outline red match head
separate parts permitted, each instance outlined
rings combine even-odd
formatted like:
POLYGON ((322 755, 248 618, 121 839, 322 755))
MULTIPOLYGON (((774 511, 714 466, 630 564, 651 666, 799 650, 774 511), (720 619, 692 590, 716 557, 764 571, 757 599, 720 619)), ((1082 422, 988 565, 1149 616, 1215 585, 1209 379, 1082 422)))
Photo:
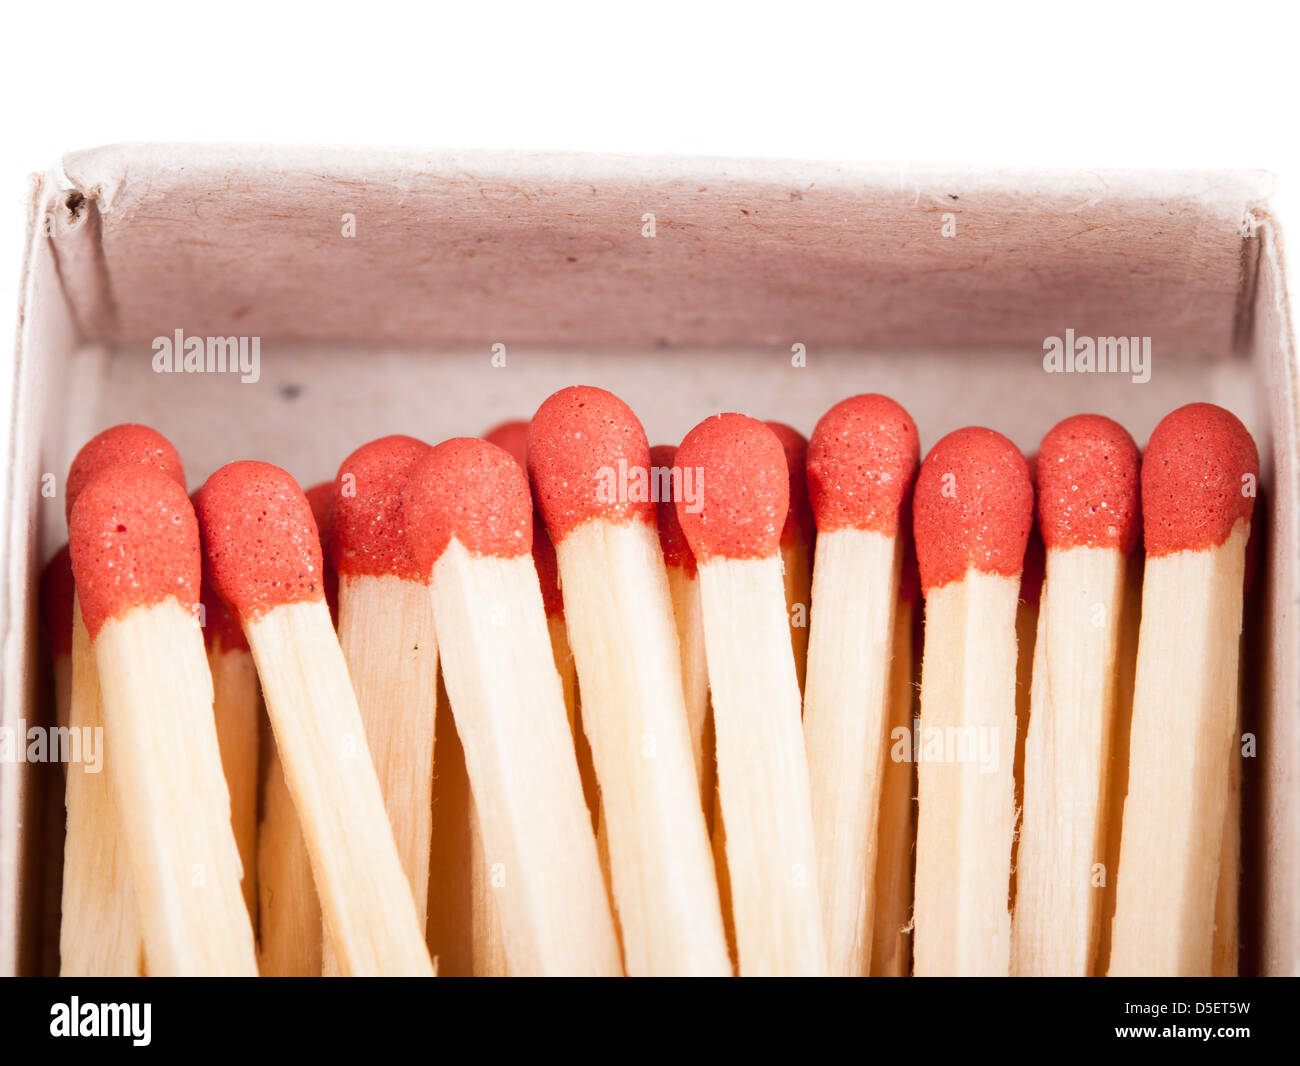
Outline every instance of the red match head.
POLYGON ((320 541, 310 504, 298 484, 287 472, 269 463, 244 460, 226 465, 214 473, 199 491, 197 501, 207 567, 215 591, 243 618, 255 618, 280 605, 323 599, 323 561, 320 541))
POLYGON ((541 404, 530 425, 527 446, 528 464, 540 511, 554 539, 558 541, 579 525, 596 518, 615 523, 654 520, 652 502, 638 494, 622 491, 627 477, 649 468, 649 447, 641 424, 628 406, 609 392, 593 387, 569 387, 554 394, 541 404))
POLYGON ((781 443, 785 452, 789 477, 789 501, 782 533, 782 543, 788 543, 798 540, 810 545, 814 537, 815 527, 809 500, 807 474, 807 457, 809 442, 799 431, 784 423, 768 421, 766 425, 771 429, 781 443))
POLYGON ((333 547, 333 518, 336 487, 334 481, 325 481, 308 488, 305 493, 312 510, 322 548, 323 564, 322 573, 326 600, 333 620, 337 626, 338 610, 338 576, 332 561, 333 547))
POLYGON ((1078 415, 1060 422, 1043 438, 1036 467, 1039 524, 1046 549, 1097 547, 1117 548, 1126 555, 1134 548, 1140 525, 1139 484, 1139 452, 1130 435, 1118 423, 1099 415, 1078 415))
POLYGON ((1241 421, 1216 404, 1196 403, 1179 408, 1165 417, 1155 428, 1142 461, 1141 484, 1145 549, 1149 556, 1161 556, 1184 550, 1198 551, 1224 544, 1237 521, 1251 519, 1258 479, 1259 463, 1256 445, 1241 421))
MULTIPOLYGON (((202 569, 200 596, 205 644, 209 649, 234 650, 248 650, 249 646, 239 620, 213 588, 208 566, 205 559, 202 569)), ((198 511, 198 492, 191 494, 191 503, 198 511)))
MULTIPOLYGON (((694 576, 697 570, 695 558, 678 518, 675 499, 669 494, 669 499, 662 494, 656 504, 656 516, 660 541, 666 565, 682 568, 690 575, 694 576)), ((655 470, 673 470, 678 448, 668 445, 660 445, 650 448, 650 465, 655 470)), ((672 477, 674 484, 681 475, 676 473, 672 477)))
POLYGON ((960 579, 971 570, 1013 577, 1021 575, 1027 539, 1032 525, 1033 491, 1026 461, 1019 449, 1002 435, 984 428, 970 427, 950 433, 934 446, 921 466, 914 491, 914 533, 923 593, 960 579))
POLYGON ((332 544, 335 498, 337 490, 336 483, 332 480, 319 483, 305 490, 305 494, 308 500, 318 532, 326 564, 332 566, 331 559, 333 552, 332 544))
MULTIPOLYGON (((1041 529, 1038 523, 1034 521, 1031 525, 1026 545, 1022 567, 1020 586, 1020 600, 1035 608, 1039 607, 1046 573, 1046 552, 1041 529)), ((1039 455, 1035 451, 1025 456, 1031 487, 1036 486, 1039 455)), ((1035 502, 1038 497, 1035 490, 1035 502)))
POLYGON ((198 526, 193 508, 183 488, 170 476, 153 467, 137 463, 112 465, 80 490, 69 521, 71 560, 83 619, 92 641, 108 620, 121 617, 133 608, 152 605, 174 596, 187 610, 198 607, 201 563, 198 526))
POLYGON ((113 466, 127 464, 145 465, 160 471, 184 488, 185 477, 180 457, 170 442, 155 430, 145 426, 134 424, 122 424, 103 431, 94 437, 81 448, 70 467, 66 487, 66 515, 70 518, 76 500, 82 490, 103 471, 113 466))
POLYGON ((413 466, 402 498, 412 553, 422 573, 428 576, 453 537, 473 555, 512 558, 529 553, 532 541, 532 502, 525 475, 517 462, 504 450, 478 438, 455 438, 435 446, 413 466))
MULTIPOLYGON (((545 611, 549 618, 563 611, 563 599, 559 584, 557 559, 555 549, 544 522, 534 514, 532 552, 542 590, 545 611)), ((484 439, 508 452, 519 464, 527 477, 527 438, 529 423, 520 419, 502 423, 487 433, 484 439)))
POLYGON ((916 426, 906 411, 891 399, 874 393, 852 397, 835 405, 818 421, 809 444, 807 466, 808 490, 818 530, 827 532, 847 527, 893 535, 898 529, 900 511, 915 479, 919 456, 919 440, 916 426))
POLYGON ((338 472, 332 515, 332 555, 334 565, 340 575, 394 576, 414 580, 427 580, 429 572, 420 570, 411 551, 403 517, 402 496, 411 468, 430 450, 428 445, 409 436, 393 435, 363 445, 344 460, 338 472))
POLYGON ((529 422, 521 420, 511 420, 498 425, 484 435, 484 439, 508 452, 526 471, 527 467, 527 444, 529 429, 529 422))
POLYGON ((51 652, 55 657, 70 654, 73 625, 73 605, 75 588, 69 546, 65 544, 49 561, 42 572, 41 585, 42 613, 45 621, 51 652))
POLYGON ((789 500, 789 477, 784 448, 774 432, 763 423, 741 414, 722 414, 704 420, 687 434, 676 454, 676 466, 698 471, 699 507, 694 507, 685 500, 677 501, 678 517, 695 557, 702 562, 717 556, 735 559, 768 557, 778 553, 789 500))

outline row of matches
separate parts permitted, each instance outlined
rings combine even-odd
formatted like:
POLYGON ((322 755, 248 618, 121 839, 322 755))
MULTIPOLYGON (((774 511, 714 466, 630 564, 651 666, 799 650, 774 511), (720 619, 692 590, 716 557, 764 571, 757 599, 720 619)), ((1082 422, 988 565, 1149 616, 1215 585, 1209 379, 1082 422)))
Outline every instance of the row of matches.
POLYGON ((67 477, 69 546, 46 567, 45 596, 61 720, 104 730, 103 773, 68 772, 61 898, 60 972, 73 975, 870 975, 1203 975, 1236 965, 1239 637, 1258 451, 1235 416, 1209 403, 1178 408, 1158 425, 1144 453, 1113 420, 1081 414, 1051 429, 1033 462, 992 429, 957 429, 921 457, 910 415, 883 395, 857 395, 830 408, 807 442, 791 428, 733 413, 706 418, 677 447, 651 448, 633 410, 606 390, 571 386, 546 399, 532 419, 433 446, 398 435, 365 444, 342 462, 337 479, 305 492, 278 466, 245 460, 218 469, 191 499, 176 449, 148 427, 119 425, 85 444, 67 477), (919 717, 913 721, 912 620, 924 595, 919 717), (471 907, 447 908, 442 887, 463 874, 471 907), (1040 532, 1046 576, 1026 574, 1026 548, 1040 532))

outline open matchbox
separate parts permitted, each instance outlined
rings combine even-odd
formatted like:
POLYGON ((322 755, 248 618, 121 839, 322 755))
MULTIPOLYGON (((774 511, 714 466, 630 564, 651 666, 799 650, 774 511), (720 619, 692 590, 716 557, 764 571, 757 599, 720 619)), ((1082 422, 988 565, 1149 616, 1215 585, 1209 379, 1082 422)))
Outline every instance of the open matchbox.
MULTIPOLYGON (((389 432, 436 441, 530 415, 550 392, 574 383, 607 387, 633 406, 653 443, 675 443, 703 416, 726 409, 787 422, 806 433, 834 402, 858 392, 886 392, 914 415, 925 450, 951 428, 984 423, 1030 451, 1059 419, 1084 411, 1114 417, 1143 445, 1161 416, 1188 401, 1218 402, 1242 418, 1261 448, 1265 549, 1258 589, 1245 620, 1245 730, 1257 736, 1257 756, 1243 764, 1242 974, 1300 974, 1300 527, 1298 375, 1278 225, 1268 209, 1272 178, 1257 172, 1172 173, 1011 170, 481 152, 135 145, 76 152, 33 182, 9 437, 0 442, 6 490, 0 497, 0 726, 48 721, 52 710, 36 595, 41 565, 66 537, 62 481, 76 449, 99 429, 128 420, 155 426, 178 446, 194 489, 227 460, 257 457, 286 467, 304 486, 330 477, 354 446, 389 432), (256 337, 261 375, 155 372, 156 341, 155 337, 256 337), (1048 373, 1043 352, 1070 330, 1075 338, 1150 338, 1149 381, 1124 373, 1048 373)), ((42 790, 60 786, 55 766, 0 762, 0 974, 35 973, 50 927, 39 889, 42 850, 62 843, 42 834, 42 790)))

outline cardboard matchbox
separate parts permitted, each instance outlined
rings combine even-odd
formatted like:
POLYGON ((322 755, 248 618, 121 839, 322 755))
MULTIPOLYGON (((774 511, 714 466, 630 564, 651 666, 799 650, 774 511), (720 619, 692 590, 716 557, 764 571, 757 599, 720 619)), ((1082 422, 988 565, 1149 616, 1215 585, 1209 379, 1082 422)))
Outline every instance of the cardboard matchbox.
MULTIPOLYGON (((912 412, 927 448, 953 427, 985 423, 1031 451, 1057 420, 1086 410, 1117 418, 1142 445, 1161 416, 1187 401, 1210 400, 1238 413, 1261 446, 1265 556, 1246 628, 1245 727, 1259 738, 1244 775, 1243 974, 1300 974, 1300 486, 1296 359, 1278 226, 1269 209, 1271 178, 1258 172, 1173 173, 1012 170, 477 152, 122 145, 73 154, 33 182, 9 436, 0 441, 0 727, 48 721, 51 694, 38 614, 38 571, 66 535, 62 482, 73 454, 92 433, 120 421, 146 422, 171 438, 183 456, 192 489, 227 460, 258 457, 284 466, 305 485, 332 476, 342 458, 362 441, 398 431, 430 440, 481 433, 500 419, 529 416, 551 391, 576 382, 607 387, 632 404, 653 443, 678 441, 701 417, 725 409, 788 422, 806 433, 833 402, 860 391, 887 392, 912 412), (172 359, 194 337, 204 342, 202 373, 172 359), (208 367, 209 337, 213 354, 244 352, 245 372, 208 367)), ((62 844, 42 826, 43 794, 57 768, 12 759, 0 764, 0 974, 36 972, 52 926, 42 915, 42 850, 62 844)))

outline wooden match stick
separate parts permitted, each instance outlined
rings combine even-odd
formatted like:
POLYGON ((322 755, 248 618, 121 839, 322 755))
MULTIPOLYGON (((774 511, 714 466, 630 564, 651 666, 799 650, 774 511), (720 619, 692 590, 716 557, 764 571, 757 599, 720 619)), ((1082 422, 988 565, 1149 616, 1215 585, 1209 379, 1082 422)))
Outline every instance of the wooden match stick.
POLYGON ((583 727, 589 740, 601 793, 602 823, 606 828, 614 899, 629 976, 730 975, 715 877, 691 749, 675 623, 650 492, 649 450, 644 431, 632 411, 612 394, 585 386, 559 391, 544 402, 529 427, 528 460, 538 503, 555 544, 568 628, 580 683, 583 727))
MULTIPOLYGON (((1239 936, 1239 896, 1241 869, 1242 771, 1242 740, 1245 667, 1239 665, 1234 740, 1230 756, 1230 783, 1225 817, 1219 881, 1216 890, 1215 925, 1212 974, 1217 977, 1238 976, 1239 936)), ((1260 551, 1260 535, 1263 504, 1257 495, 1245 551, 1243 591, 1243 610, 1250 607, 1260 551)), ((1243 661, 1247 636, 1244 629, 1239 644, 1239 664, 1243 661)))
POLYGON ((232 824, 243 870, 242 891, 252 922, 257 923, 257 837, 260 760, 261 696, 255 664, 239 623, 216 594, 205 576, 201 589, 203 629, 214 693, 214 714, 223 768, 230 796, 232 824))
POLYGON ((813 578, 814 544, 817 533, 809 500, 806 465, 809 442, 800 432, 784 423, 769 420, 766 424, 775 434, 784 447, 789 475, 789 503, 781 538, 781 551, 787 615, 800 691, 804 691, 810 631, 811 594, 813 578))
POLYGON ((440 673, 437 709, 433 819, 427 933, 430 950, 436 959, 438 976, 473 977, 473 921, 471 819, 475 819, 463 751, 440 673))
POLYGON ((1105 882, 1105 838, 1112 729, 1117 699, 1116 683, 1127 557, 1135 545, 1139 529, 1139 451, 1127 432, 1113 420, 1082 414, 1061 422, 1043 438, 1036 467, 1039 524, 1046 552, 1046 579, 1041 597, 1025 755, 1023 817, 1019 840, 1013 936, 1013 973, 1024 976, 1090 976, 1095 963, 1105 882))
POLYGON ((206 555, 215 590, 239 616, 256 662, 281 762, 311 859, 327 935, 344 975, 432 976, 432 966, 410 889, 392 836, 351 681, 323 596, 321 547, 311 508, 301 489, 285 471, 265 463, 238 461, 215 472, 198 495, 206 555))
POLYGON ((214 719, 212 685, 198 619, 201 556, 197 521, 185 490, 169 476, 147 466, 135 464, 109 468, 78 494, 70 520, 70 547, 82 613, 99 672, 109 758, 115 762, 113 782, 127 847, 151 976, 254 976, 257 972, 252 927, 240 890, 241 870, 214 719))
MULTIPOLYGON (((726 867, 725 844, 714 754, 702 604, 696 562, 677 515, 675 494, 667 491, 656 502, 656 518, 678 638, 684 698, 702 804, 708 828, 728 951, 734 964, 735 940, 731 914, 730 885, 726 867)), ((683 491, 686 485, 682 469, 675 465, 676 447, 661 445, 650 448, 651 471, 671 471, 672 485, 683 491)))
POLYGON ((441 443, 413 466, 402 501, 408 534, 420 571, 431 575, 434 619, 444 652, 443 675, 463 747, 489 871, 499 864, 504 881, 497 895, 509 969, 514 976, 621 974, 613 924, 545 620, 540 586, 532 557, 532 502, 523 470, 506 451, 479 439, 461 438, 441 443))
POLYGON ((788 505, 789 475, 781 442, 765 424, 736 413, 707 418, 686 435, 677 454, 677 466, 702 472, 701 509, 678 500, 678 516, 698 564, 715 726, 719 782, 741 976, 814 976, 828 973, 807 767, 800 717, 800 700, 781 575, 780 539, 788 505))
MULTIPOLYGON (((259 967, 265 977, 316 977, 323 973, 323 921, 306 844, 269 725, 263 715, 262 772, 262 814, 258 829, 259 967)), ((323 561, 322 576, 326 601, 333 619, 337 620, 337 574, 332 565, 332 534, 335 485, 332 479, 305 490, 318 532, 323 561)))
MULTIPOLYGON (((99 774, 88 774, 81 768, 68 776, 60 937, 61 974, 68 976, 136 976, 143 972, 144 950, 139 914, 113 779, 117 772, 116 760, 106 754, 99 774)), ((83 488, 106 470, 121 464, 140 464, 159 470, 183 487, 186 480, 179 456, 166 437, 147 427, 126 423, 101 432, 80 449, 69 470, 65 498, 68 517, 83 488)), ((68 724, 76 730, 104 730, 104 723, 96 658, 74 596, 68 724)))
MULTIPOLYGON (((563 597, 560 589, 555 549, 544 523, 534 510, 532 553, 539 578, 556 667, 561 679, 568 717, 576 739, 577 693, 576 667, 568 640, 563 611, 563 597)), ((483 438, 508 452, 527 474, 527 447, 528 421, 514 420, 499 424, 483 438)), ((590 753, 578 748, 578 762, 585 794, 595 822, 599 807, 593 767, 590 762, 590 753)))
POLYGON ((832 976, 869 976, 874 910, 877 827, 888 746, 894 630, 901 560, 899 518, 917 470, 919 445, 915 423, 897 403, 880 395, 860 395, 837 404, 818 422, 807 450, 808 491, 817 527, 818 551, 813 576, 813 616, 804 707, 804 725, 819 869, 819 887, 832 976))
POLYGON ((1104 977, 1109 968, 1113 922, 1116 900, 1116 884, 1122 840, 1123 807, 1127 793, 1132 710, 1141 610, 1141 601, 1145 556, 1139 541, 1126 563, 1126 577, 1122 609, 1116 683, 1117 690, 1116 709, 1111 738, 1111 757, 1107 775, 1107 808, 1104 855, 1106 884, 1103 895, 1098 948, 1092 976, 1104 977))
MULTIPOLYGON (((1010 881, 1010 904, 1014 916, 1017 888, 1017 862, 1024 798, 1025 742, 1029 724, 1032 682, 1040 613, 1039 609, 1045 576, 1045 549, 1038 525, 1035 521, 1031 526, 1025 550, 1020 583, 1020 598, 1017 605, 1015 634, 1017 645, 1016 676, 1016 744, 1014 762, 1014 778, 1016 817, 1015 834, 1013 838, 1010 881)), ((1036 483, 1037 452, 1025 454, 1031 486, 1036 483)))
MULTIPOLYGON (((666 493, 656 503, 656 521, 665 564, 679 644, 683 689, 695 766, 706 814, 712 814, 716 785, 712 756, 705 746, 709 714, 709 694, 702 611, 696 562, 677 516, 676 503, 671 493, 666 493)), ((650 448, 651 470, 669 470, 675 483, 681 483, 681 468, 675 466, 676 446, 661 445, 650 448)))
POLYGON ((259 966, 263 977, 320 977, 323 971, 322 915, 313 877, 309 852, 286 781, 277 746, 270 744, 263 780, 263 812, 259 827, 258 850, 258 872, 260 941, 259 966))
POLYGON ((1236 416, 1212 404, 1190 404, 1171 413, 1155 428, 1143 459, 1141 487, 1146 565, 1132 721, 1128 796, 1125 805, 1109 974, 1125 976, 1207 976, 1211 974, 1215 903, 1234 744, 1245 551, 1258 476, 1258 455, 1253 440, 1236 416))
POLYGON ((916 776, 913 758, 916 692, 917 611, 920 599, 919 578, 911 534, 911 505, 907 499, 900 514, 899 538, 903 545, 899 600, 895 617, 890 687, 889 755, 886 759, 879 806, 871 976, 906 977, 911 973, 912 946, 911 927, 916 829, 916 776))
MULTIPOLYGON (((603 839, 604 829, 599 817, 600 801, 590 749, 582 734, 579 719, 576 666, 568 640, 555 549, 543 520, 534 506, 532 553, 541 587, 555 665, 560 677, 584 795, 597 836, 598 849, 608 890, 609 884, 607 852, 603 839)), ((472 849, 473 940, 476 976, 506 976, 508 971, 500 928, 499 910, 486 871, 481 832, 471 797, 470 841, 472 849)), ((486 434, 483 438, 507 451, 527 474, 527 439, 529 423, 523 420, 512 420, 500 424, 486 434)))
POLYGON ((472 964, 472 976, 489 978, 510 976, 510 970, 499 899, 499 887, 494 878, 504 873, 504 863, 491 863, 487 857, 478 809, 470 794, 469 821, 472 964))
POLYGON ((914 494, 914 530, 926 617, 922 671, 919 806, 915 892, 914 972, 916 976, 1007 976, 1010 968, 1010 862, 1014 824, 1014 758, 1016 742, 1016 613, 1024 552, 1032 520, 1033 492, 1024 455, 1005 437, 984 428, 966 428, 950 434, 936 444, 922 464, 914 494))
MULTIPOLYGON (((428 585, 408 546, 402 512, 402 492, 413 464, 430 450, 427 443, 396 434, 363 445, 344 460, 337 476, 333 511, 332 550, 339 583, 338 632, 398 852, 410 886, 421 929, 426 923, 431 840, 438 650, 428 585)), ((334 974, 336 961, 328 943, 325 949, 324 973, 334 974)))

